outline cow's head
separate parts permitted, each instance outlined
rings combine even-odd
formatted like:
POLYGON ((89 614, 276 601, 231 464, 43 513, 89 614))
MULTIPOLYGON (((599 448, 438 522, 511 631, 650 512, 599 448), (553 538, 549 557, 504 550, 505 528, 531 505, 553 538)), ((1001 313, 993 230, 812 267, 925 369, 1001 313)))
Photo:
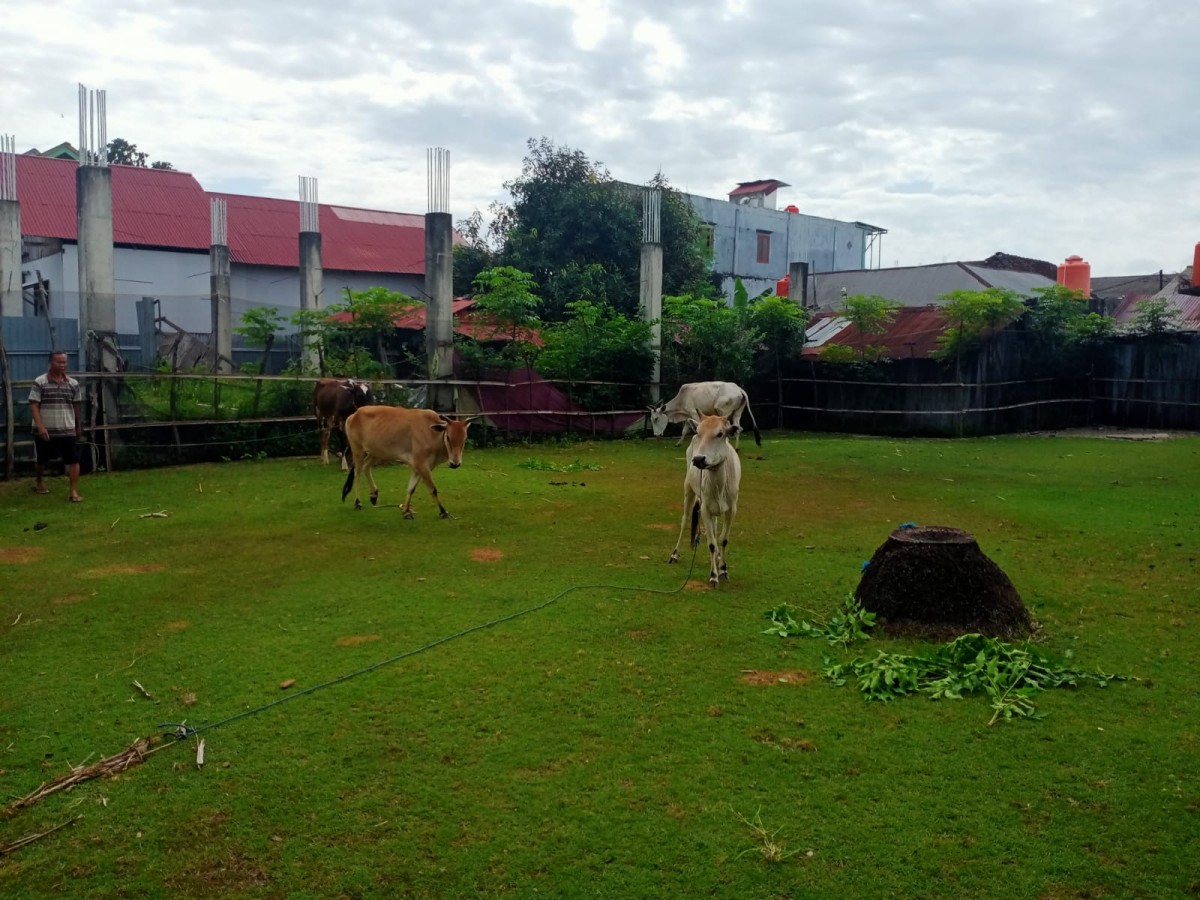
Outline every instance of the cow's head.
POLYGON ((665 432, 668 422, 668 416, 665 411, 666 403, 665 401, 655 405, 648 406, 648 417, 654 436, 662 436, 665 432))
POLYGON ((444 415, 439 420, 430 426, 433 431, 441 435, 449 467, 453 469, 461 465, 468 427, 477 417, 471 417, 463 419, 453 419, 444 415))
POLYGON ((351 397, 353 404, 356 409, 365 406, 374 405, 375 401, 370 384, 366 382, 362 382, 351 379, 344 384, 351 397))
POLYGON ((689 446, 688 453, 690 464, 701 470, 717 468, 725 462, 729 454, 737 452, 728 444, 728 439, 740 433, 740 426, 733 421, 732 417, 712 416, 705 416, 698 420, 694 419, 689 420, 696 433, 689 446))

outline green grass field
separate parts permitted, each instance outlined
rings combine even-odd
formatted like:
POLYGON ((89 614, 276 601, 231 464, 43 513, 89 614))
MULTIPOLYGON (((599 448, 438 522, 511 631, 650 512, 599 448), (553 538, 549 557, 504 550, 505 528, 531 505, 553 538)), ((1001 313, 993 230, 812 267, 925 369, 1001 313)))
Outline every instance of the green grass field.
POLYGON ((743 489, 729 552, 731 583, 709 590, 704 552, 693 569, 665 564, 678 532, 684 459, 671 440, 468 449, 462 469, 435 471, 443 502, 456 518, 443 521, 422 487, 409 522, 399 513, 408 470, 380 470, 381 507, 357 512, 339 500, 344 476, 312 458, 219 464, 85 477, 83 505, 67 504, 64 479, 50 479, 50 496, 33 495, 29 480, 0 484, 0 788, 7 802, 158 731, 159 722, 206 727, 288 696, 294 699, 204 731, 206 767, 196 769, 194 738, 172 745, 116 778, 93 780, 0 819, 0 846, 72 823, 0 858, 0 895, 7 897, 191 896, 1014 897, 1186 897, 1200 892, 1200 637, 1200 438, 1147 442, 1035 437, 950 441, 781 435, 742 441, 743 489), (915 646, 883 637, 845 653, 820 641, 763 635, 766 611, 785 601, 827 616, 857 584, 862 563, 900 522, 963 527, 1009 575, 1042 628, 1041 645, 1078 665, 1141 679, 1042 694, 1043 720, 988 724, 987 700, 872 702, 820 678, 823 661, 915 646), (523 610, 533 610, 304 696, 298 692, 523 610))

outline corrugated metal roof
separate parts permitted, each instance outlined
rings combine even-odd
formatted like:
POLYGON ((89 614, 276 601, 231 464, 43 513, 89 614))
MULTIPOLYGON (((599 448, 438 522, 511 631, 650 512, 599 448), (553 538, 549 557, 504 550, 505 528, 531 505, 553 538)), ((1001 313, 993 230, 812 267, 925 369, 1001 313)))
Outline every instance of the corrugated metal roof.
POLYGON ((780 187, 789 187, 789 184, 773 179, 765 179, 754 181, 738 183, 738 186, 727 195, 730 197, 740 196, 762 191, 768 193, 780 187))
MULTIPOLYGON (((896 311, 895 317, 883 334, 870 334, 861 342, 867 345, 883 346, 887 358, 928 357, 937 346, 936 339, 947 330, 949 323, 942 307, 930 305, 922 307, 904 307, 896 311)), ((819 343, 806 343, 802 352, 804 356, 818 356, 823 346, 834 344, 846 345, 857 349, 860 344, 860 332, 857 326, 836 313, 818 312, 811 321, 805 334, 810 340, 819 339, 819 343)))
POLYGON ((955 262, 922 266, 838 271, 814 274, 815 304, 820 309, 834 310, 840 307, 843 287, 848 295, 879 295, 909 307, 919 307, 939 303, 938 297, 956 290, 982 290, 990 286, 1010 288, 1026 296, 1035 287, 1052 286, 1054 281, 1032 273, 998 269, 988 269, 978 265, 955 262))
MULTIPOLYGON (((298 201, 206 192, 192 175, 180 171, 112 165, 114 243, 152 248, 207 251, 210 245, 210 196, 226 200, 231 257, 237 263, 295 268, 299 263, 298 239, 300 219, 298 201)), ((329 270, 423 275, 425 267, 424 217, 418 215, 320 205, 323 267, 329 270)), ((76 241, 76 162, 25 155, 17 155, 17 184, 23 234, 76 241)))
MULTIPOLYGON (((191 174, 174 171, 115 165, 110 167, 112 175, 113 239, 116 244, 190 250, 207 250, 210 244, 208 200, 202 188, 191 174)), ((21 225, 24 235, 77 240, 76 205, 76 161, 32 156, 22 154, 16 157, 18 199, 21 205, 21 225)))
POLYGON ((1183 330, 1192 331, 1200 330, 1200 296, 1181 292, 1191 284, 1192 268, 1188 267, 1176 276, 1162 289, 1149 298, 1134 296, 1128 296, 1117 302, 1111 314, 1118 323, 1127 324, 1136 319, 1138 302, 1147 299, 1165 299, 1173 307, 1179 311, 1179 324, 1183 330))
MULTIPOLYGON (((329 270, 379 272, 422 275, 425 270, 424 217, 378 211, 356 210, 319 204, 319 225, 322 238, 322 266, 329 270)), ((248 264, 294 267, 299 263, 298 239, 300 227, 300 201, 219 193, 211 195, 226 200, 230 251, 233 261, 248 264)))
MULTIPOLYGON (((480 341, 508 340, 508 335, 497 324, 478 314, 471 315, 470 311, 476 302, 474 298, 462 297, 453 300, 452 307, 455 333, 480 341)), ((407 310, 396 316, 393 321, 396 329, 422 331, 426 328, 427 314, 425 306, 419 306, 407 310)), ((542 345, 540 333, 535 330, 521 329, 518 333, 521 338, 538 346, 542 345)), ((345 322, 349 317, 349 313, 339 313, 334 317, 345 322)))

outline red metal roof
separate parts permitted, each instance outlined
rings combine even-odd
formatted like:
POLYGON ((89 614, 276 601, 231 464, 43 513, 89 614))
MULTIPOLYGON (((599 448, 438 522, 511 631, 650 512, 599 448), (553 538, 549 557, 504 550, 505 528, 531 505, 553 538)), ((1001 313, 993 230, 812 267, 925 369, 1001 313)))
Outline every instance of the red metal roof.
MULTIPOLYGON (((299 201, 206 192, 190 173, 114 164, 112 170, 114 243, 160 249, 208 250, 210 245, 210 196, 226 200, 229 243, 233 262, 294 268, 299 265, 299 201)), ((424 275, 425 264, 424 218, 419 215, 359 209, 322 204, 319 211, 323 267, 332 270, 424 275)), ((21 205, 21 224, 24 235, 77 241, 76 206, 76 161, 21 155, 16 156, 18 199, 21 205)))
MULTIPOLYGON (((452 300, 452 311, 455 332, 478 341, 509 340, 509 334, 485 316, 468 312, 476 303, 475 298, 462 297, 452 300)), ((422 331, 426 328, 427 315, 425 306, 418 306, 400 313, 393 319, 396 329, 422 331)), ((523 340, 542 347, 542 340, 537 330, 519 329, 518 336, 523 340)), ((349 313, 340 313, 333 317, 345 322, 349 317, 349 313)))
MULTIPOLYGON (((209 206, 205 192, 193 176, 182 172, 118 165, 112 165, 113 239, 115 244, 190 250, 208 250, 210 243, 209 206)), ((24 234, 77 241, 76 180, 77 161, 23 155, 16 156, 18 200, 21 206, 21 227, 24 234)))
POLYGON ((765 179, 762 180, 739 183, 737 187, 727 195, 731 197, 760 192, 769 192, 781 187, 791 186, 775 179, 765 179))
MULTIPOLYGON (((319 227, 322 237, 322 267, 330 270, 376 272, 423 275, 425 270, 425 237, 423 216, 358 209, 319 204, 319 227)), ((294 267, 299 263, 298 239, 300 227, 300 201, 219 193, 213 195, 226 201, 230 252, 233 261, 248 264, 294 267)))
MULTIPOLYGON (((886 332, 882 334, 870 334, 861 342, 867 345, 881 346, 885 348, 885 357, 894 359, 914 357, 924 358, 937 348, 936 338, 946 331, 949 323, 944 308, 930 305, 922 307, 902 307, 898 309, 886 332)), ((803 356, 818 356, 823 346, 830 344, 844 344, 857 349, 860 345, 860 332, 856 325, 849 324, 822 344, 815 346, 805 346, 802 352, 803 356)), ((823 323, 842 318, 838 312, 818 312, 809 323, 808 331, 813 332, 816 327, 823 323)))

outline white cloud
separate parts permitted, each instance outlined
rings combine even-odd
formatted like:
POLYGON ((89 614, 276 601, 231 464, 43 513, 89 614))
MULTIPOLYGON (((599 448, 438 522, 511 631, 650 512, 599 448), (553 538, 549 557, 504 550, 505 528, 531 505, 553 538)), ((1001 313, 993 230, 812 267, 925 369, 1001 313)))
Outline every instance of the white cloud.
POLYGON ((101 6, 76 0, 9 0, 0 19, 0 44, 20 51, 0 55, 0 131, 15 133, 20 148, 77 140, 76 81, 108 90, 109 133, 193 173, 210 189, 254 190, 294 198, 297 174, 316 175, 327 203, 423 213, 426 147, 451 149, 451 206, 460 217, 505 197, 502 184, 519 173, 527 139, 547 136, 604 162, 616 176, 641 182, 661 169, 677 187, 721 198, 738 181, 772 176, 792 184, 780 197, 808 212, 885 226, 884 261, 915 262, 975 258, 1000 250, 1054 260, 1078 251, 1100 275, 1183 266, 1200 234, 1200 214, 1191 187, 1200 181, 1200 141, 1186 126, 1188 111, 1200 107, 1200 84, 1178 54, 1165 56, 1130 36, 1200 34, 1200 7, 1171 0, 1145 0, 1133 24, 1123 0, 1095 0, 1070 6, 1033 0, 993 3, 929 0, 919 8, 877 0, 661 0, 652 7, 626 0, 459 0, 455 4, 369 0, 203 0, 113 0, 101 6))

